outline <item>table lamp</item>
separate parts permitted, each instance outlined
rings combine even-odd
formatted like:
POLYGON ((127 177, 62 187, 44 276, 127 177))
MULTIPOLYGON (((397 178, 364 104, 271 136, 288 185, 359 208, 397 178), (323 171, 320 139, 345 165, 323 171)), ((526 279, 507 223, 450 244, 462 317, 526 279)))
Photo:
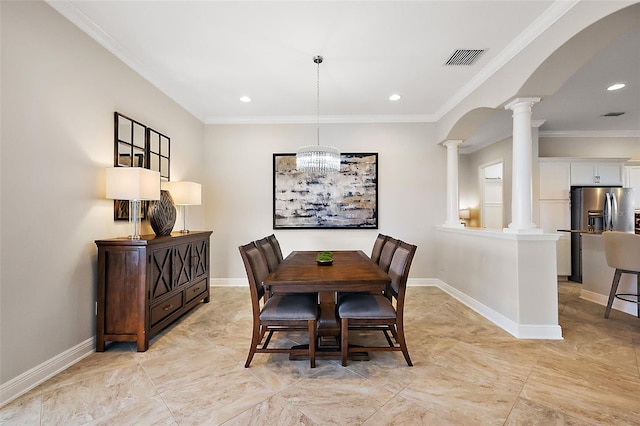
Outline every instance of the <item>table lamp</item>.
POLYGON ((467 222, 470 218, 470 209, 466 208, 468 209, 460 209, 459 212, 459 217, 462 221, 462 222, 466 227, 467 223, 467 222))
POLYGON ((183 181, 185 182, 163 182, 162 188, 169 191, 176 206, 181 206, 181 210, 183 218, 183 229, 179 232, 188 233, 189 231, 186 226, 187 214, 186 206, 191 205, 201 205, 201 184, 183 181))
POLYGON ((110 199, 119 200, 125 200, 129 201, 129 223, 131 230, 130 239, 140 239, 141 205, 140 201, 147 200, 160 200, 160 176, 159 172, 137 167, 113 167, 106 169, 106 197, 110 199))

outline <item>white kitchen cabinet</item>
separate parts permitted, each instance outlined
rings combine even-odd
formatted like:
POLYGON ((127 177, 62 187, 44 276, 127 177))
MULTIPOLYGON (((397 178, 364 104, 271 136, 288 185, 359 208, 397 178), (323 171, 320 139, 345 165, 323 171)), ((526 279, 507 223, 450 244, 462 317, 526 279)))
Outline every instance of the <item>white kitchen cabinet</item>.
POLYGON ((596 161, 592 162, 571 162, 571 186, 621 186, 623 183, 623 163, 619 162, 601 161, 596 161))
POLYGON ((640 166, 625 166, 625 176, 624 187, 634 188, 634 192, 635 196, 634 200, 635 208, 636 210, 640 210, 640 166))
POLYGON ((560 237, 557 243, 556 251, 557 271, 557 276, 571 276, 571 268, 570 233, 556 231, 560 229, 570 230, 570 198, 571 176, 571 162, 554 159, 539 159, 539 181, 540 185, 539 210, 539 227, 546 233, 559 233, 560 237))
POLYGON ((548 200, 555 199, 568 200, 570 196, 569 194, 571 184, 570 180, 571 166, 570 162, 566 161, 543 161, 542 158, 539 162, 540 190, 540 194, 539 198, 548 200))
POLYGON ((566 232, 558 232, 558 229, 569 230, 571 226, 570 219, 570 203, 567 198, 566 200, 540 200, 539 204, 540 208, 540 227, 546 233, 559 233, 560 237, 557 243, 556 258, 557 256, 557 275, 562 276, 567 276, 571 275, 570 233, 566 232))

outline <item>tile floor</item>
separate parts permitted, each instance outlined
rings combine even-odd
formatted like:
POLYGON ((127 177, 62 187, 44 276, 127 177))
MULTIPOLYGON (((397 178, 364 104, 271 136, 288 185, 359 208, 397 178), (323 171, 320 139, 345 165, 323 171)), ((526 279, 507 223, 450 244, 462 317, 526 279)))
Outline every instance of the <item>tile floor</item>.
MULTIPOLYGON (((580 286, 570 283, 559 283, 560 322, 566 338, 562 341, 517 340, 435 287, 412 287, 408 289, 406 334, 414 368, 407 367, 400 353, 374 353, 369 362, 352 362, 344 369, 338 361, 318 360, 316 369, 309 369, 307 361, 289 361, 286 354, 256 354, 250 369, 242 367, 247 353, 251 320, 248 288, 212 288, 212 302, 198 307, 175 325, 154 338, 148 352, 137 353, 132 343, 113 344, 105 353, 95 353, 0 410, 0 423, 10 425, 419 425, 539 424, 544 425, 640 425, 640 319, 614 310, 609 320, 603 318, 604 307, 579 299, 580 286)), ((282 346, 306 340, 306 335, 291 333, 275 341, 282 346)))

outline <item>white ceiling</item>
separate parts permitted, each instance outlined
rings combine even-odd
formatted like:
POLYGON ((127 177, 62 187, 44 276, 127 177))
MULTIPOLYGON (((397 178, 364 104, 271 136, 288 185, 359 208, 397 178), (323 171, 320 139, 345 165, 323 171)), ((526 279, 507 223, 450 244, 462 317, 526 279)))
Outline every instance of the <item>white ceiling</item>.
MULTIPOLYGON (((530 1, 99 1, 49 1, 51 5, 165 93, 205 123, 284 122, 316 122, 316 54, 325 57, 320 69, 320 111, 323 122, 423 122, 436 121, 568 9, 574 2, 536 0, 530 1), (444 66, 445 61, 457 49, 487 49, 474 66, 444 66), (387 99, 394 92, 403 98, 393 103, 387 99), (239 102, 241 96, 252 97, 251 103, 239 102)), ((541 130, 559 133, 584 130, 640 132, 640 24, 639 30, 617 42, 572 77, 559 93, 535 106, 534 118, 546 120, 541 130), (605 92, 606 85, 618 79, 627 82, 626 88, 614 94, 605 92), (622 117, 602 119, 601 114, 626 111, 622 117)), ((509 115, 502 111, 493 120, 509 123, 509 115)))

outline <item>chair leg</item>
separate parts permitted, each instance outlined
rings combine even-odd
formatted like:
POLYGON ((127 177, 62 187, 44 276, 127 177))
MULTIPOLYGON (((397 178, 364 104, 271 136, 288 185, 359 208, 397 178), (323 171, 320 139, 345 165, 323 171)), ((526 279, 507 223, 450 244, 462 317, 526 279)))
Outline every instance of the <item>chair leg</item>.
MULTIPOLYGON (((389 335, 389 331, 385 329, 384 331, 383 329, 383 333, 390 347, 394 347, 394 344, 389 335)), ((393 335, 393 330, 392 333, 393 335)), ((395 336, 394 337, 395 339, 395 336)))
POLYGON ((315 357, 316 335, 316 320, 309 320, 309 350, 310 368, 315 368, 315 357))
MULTIPOLYGON (((262 347, 262 349, 266 349, 272 337, 274 331, 273 330, 269 330, 269 334, 268 334, 266 339, 262 347)), ((262 333, 261 340, 265 333, 264 330, 262 333)), ((267 330, 266 326, 265 328, 265 332, 267 330)))
POLYGON ((635 276, 637 276, 636 298, 637 310, 637 317, 640 318, 640 273, 639 273, 635 276))
POLYGON ((609 316, 612 306, 617 290, 622 272, 622 271, 616 268, 614 275, 608 301, 604 316, 605 318, 609 318, 609 316))
POLYGON ((342 366, 347 366, 348 350, 348 318, 341 318, 341 350, 342 366))
POLYGON ((405 359, 408 365, 409 366, 413 366, 412 362, 409 355, 408 350, 406 343, 403 327, 403 324, 404 323, 400 322, 396 325, 397 329, 396 333, 397 335, 397 339, 405 359))
POLYGON ((257 347, 262 339, 262 337, 264 334, 258 327, 254 327, 252 335, 252 339, 250 348, 249 353, 247 359, 245 363, 245 368, 249 367, 253 357, 255 355, 257 347))

